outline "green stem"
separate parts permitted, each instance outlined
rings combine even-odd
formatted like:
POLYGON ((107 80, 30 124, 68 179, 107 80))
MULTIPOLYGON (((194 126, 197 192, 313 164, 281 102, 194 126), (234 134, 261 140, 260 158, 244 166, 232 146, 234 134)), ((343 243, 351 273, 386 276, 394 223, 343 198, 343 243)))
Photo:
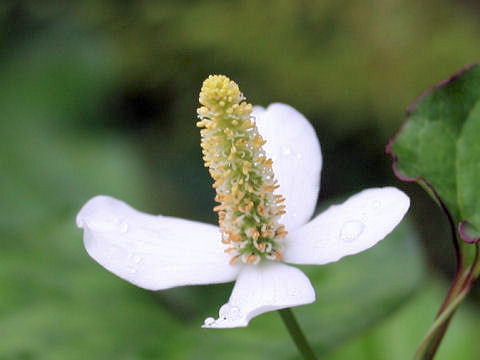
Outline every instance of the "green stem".
POLYGON ((290 308, 286 308, 278 311, 289 333, 297 348, 302 355, 304 359, 309 360, 315 360, 317 359, 314 353, 301 329, 293 313, 290 308))
POLYGON ((434 322, 428 331, 417 351, 414 358, 416 360, 429 360, 433 358, 446 332, 450 322, 459 306, 469 292, 480 272, 480 249, 476 243, 475 256, 470 267, 464 270, 464 261, 459 262, 455 279, 443 304, 434 322))
POLYGON ((451 317, 459 305, 463 300, 468 293, 470 289, 465 289, 457 295, 453 301, 448 305, 436 319, 425 336, 424 340, 417 351, 414 358, 415 360, 426 359, 432 359, 435 353, 430 347, 430 346, 440 330, 442 328, 442 336, 446 329, 442 326, 448 323, 451 317))

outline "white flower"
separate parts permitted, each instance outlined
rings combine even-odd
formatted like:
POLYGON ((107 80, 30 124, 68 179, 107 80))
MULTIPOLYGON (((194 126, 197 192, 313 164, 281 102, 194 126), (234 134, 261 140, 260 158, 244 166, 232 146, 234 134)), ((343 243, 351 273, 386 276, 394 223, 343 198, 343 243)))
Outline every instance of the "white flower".
POLYGON ((266 109, 256 106, 253 112, 259 132, 266 141, 264 148, 266 153, 273 161, 273 171, 280 184, 279 192, 285 197, 286 212, 280 219, 289 234, 284 238, 283 261, 262 260, 257 264, 247 264, 240 262, 230 265, 230 255, 224 252, 227 246, 222 243, 218 226, 171 217, 150 215, 138 211, 121 201, 107 196, 97 196, 86 203, 77 216, 77 225, 84 229, 84 244, 89 255, 108 270, 131 283, 146 289, 159 290, 182 285, 209 284, 236 281, 233 291, 228 302, 220 308, 219 319, 207 318, 203 327, 228 328, 246 326, 252 318, 265 312, 307 304, 315 301, 315 292, 309 280, 302 271, 286 264, 325 264, 370 248, 389 234, 401 220, 409 207, 409 199, 403 192, 391 187, 367 189, 353 196, 340 205, 332 206, 308 222, 315 208, 319 187, 322 159, 319 142, 312 127, 305 117, 290 106, 282 104, 272 104, 266 109))

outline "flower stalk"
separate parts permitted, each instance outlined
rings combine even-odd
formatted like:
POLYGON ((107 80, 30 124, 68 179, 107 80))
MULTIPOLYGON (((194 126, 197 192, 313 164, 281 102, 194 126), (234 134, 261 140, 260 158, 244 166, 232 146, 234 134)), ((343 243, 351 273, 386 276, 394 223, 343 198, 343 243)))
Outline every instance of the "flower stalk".
POLYGON ((286 308, 278 311, 289 333, 297 348, 302 355, 305 360, 315 360, 317 359, 313 351, 301 329, 291 309, 290 308, 286 308))

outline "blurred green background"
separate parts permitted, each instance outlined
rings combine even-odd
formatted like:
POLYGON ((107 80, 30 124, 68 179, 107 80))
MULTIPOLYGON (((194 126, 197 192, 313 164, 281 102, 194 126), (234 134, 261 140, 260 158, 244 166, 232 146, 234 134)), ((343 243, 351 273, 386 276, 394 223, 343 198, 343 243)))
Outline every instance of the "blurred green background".
MULTIPOLYGON (((320 209, 368 186, 396 185, 414 198, 409 218, 391 237, 366 253, 324 267, 304 267, 316 287, 318 302, 295 310, 318 354, 325 359, 409 359, 427 330, 445 294, 454 266, 452 249, 444 216, 417 185, 399 183, 394 177, 383 146, 402 124, 405 108, 425 89, 480 57, 480 9, 475 1, 358 1, 336 0, 312 1, 102 1, 84 0, 75 2, 47 1, 1 1, 0 11, 0 360, 61 359, 298 359, 298 355, 276 312, 256 317, 246 329, 218 331, 200 329, 204 317, 214 315, 228 297, 232 284, 181 288, 155 293, 139 289, 109 274, 86 255, 73 219, 83 203, 96 194, 107 194, 120 198, 145 211, 215 223, 212 183, 202 164, 195 114, 200 83, 211 73, 224 73, 236 81, 251 102, 265 106, 272 102, 287 102, 306 115, 315 127, 324 153, 320 209)), ((473 295, 456 316, 437 359, 479 359, 480 345, 476 338, 480 316, 478 303, 473 295)))

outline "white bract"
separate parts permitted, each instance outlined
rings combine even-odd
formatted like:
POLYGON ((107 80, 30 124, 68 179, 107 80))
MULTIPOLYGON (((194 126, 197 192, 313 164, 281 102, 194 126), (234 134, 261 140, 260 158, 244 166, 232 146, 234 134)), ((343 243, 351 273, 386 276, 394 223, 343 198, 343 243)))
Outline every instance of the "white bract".
POLYGON ((97 196, 86 203, 77 216, 77 225, 84 229, 84 244, 89 255, 108 270, 120 277, 144 289, 159 290, 183 285, 208 284, 236 281, 229 301, 221 307, 217 319, 207 318, 203 326, 211 328, 245 327, 253 317, 269 311, 312 303, 315 299, 315 292, 309 280, 302 271, 286 264, 307 264, 320 265, 336 261, 345 256, 357 253, 370 248, 389 234, 401 220, 409 207, 409 199, 404 193, 393 187, 367 189, 353 196, 342 204, 333 206, 309 221, 315 209, 319 188, 322 159, 320 145, 313 128, 304 116, 288 105, 272 104, 266 109, 256 106, 252 113, 260 134, 266 142, 263 149, 273 161, 273 172, 280 185, 279 192, 285 197, 286 213, 281 216, 280 221, 288 232, 283 241, 283 261, 263 259, 257 264, 240 262, 230 265, 231 256, 224 252, 227 246, 222 242, 218 226, 171 217, 150 215, 138 211, 121 201, 107 196, 97 196))

